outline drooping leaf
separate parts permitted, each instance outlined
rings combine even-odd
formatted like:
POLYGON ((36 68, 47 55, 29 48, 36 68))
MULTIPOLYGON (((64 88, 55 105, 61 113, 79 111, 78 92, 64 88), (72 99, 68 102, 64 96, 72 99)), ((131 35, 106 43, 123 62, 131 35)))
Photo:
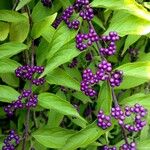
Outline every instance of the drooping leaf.
POLYGON ((40 76, 43 76, 47 74, 59 66, 69 61, 80 54, 80 50, 79 52, 75 47, 75 43, 68 43, 62 47, 61 46, 61 50, 56 53, 55 54, 52 58, 51 57, 47 63, 46 68, 45 66, 45 70, 44 73, 40 76))
POLYGON ((27 21, 27 17, 26 17, 23 15, 15 11, 7 10, 0 10, 0 19, 1 21, 12 22, 20 22, 23 21, 21 22, 27 21))
POLYGON ((8 35, 9 31, 9 24, 4 22, 1 22, 0 20, 0 41, 2 41, 6 39, 8 35))
POLYGON ((16 9, 16 11, 20 10, 20 9, 31 1, 32 0, 20 0, 20 1, 17 6, 16 9))
POLYGON ((104 82, 102 85, 102 86, 99 93, 96 108, 97 106, 97 113, 101 108, 103 110, 105 114, 110 114, 112 103, 112 94, 110 84, 109 86, 108 82, 104 82))
POLYGON ((74 131, 61 128, 42 128, 38 130, 33 133, 32 135, 38 142, 46 147, 51 148, 62 148, 65 143, 67 140, 69 138, 76 132, 74 131))
POLYGON ((0 59, 13 56, 14 55, 28 48, 28 46, 22 43, 14 42, 8 42, 10 43, 5 43, 1 45, 0 46, 0 59))
POLYGON ((95 122, 94 123, 89 125, 84 129, 80 130, 80 131, 73 135, 67 140, 62 149, 63 150, 76 150, 76 149, 81 147, 85 147, 97 140, 101 135, 105 133, 105 132, 110 130, 110 128, 105 131, 99 128, 95 122))
POLYGON ((62 114, 76 117, 80 118, 80 119, 85 121, 86 122, 79 114, 77 111, 68 101, 64 100, 57 95, 50 93, 41 93, 38 97, 39 102, 37 103, 44 108, 48 109, 52 109, 57 111, 61 113, 62 114))
POLYGON ((46 79, 48 83, 53 84, 65 86, 76 90, 79 91, 80 91, 80 85, 79 81, 78 81, 73 78, 62 69, 58 68, 54 70, 47 75, 46 79))
POLYGON ((33 27, 31 32, 31 36, 35 39, 39 37, 45 32, 46 32, 51 24, 52 24, 56 17, 57 13, 54 14, 45 18, 39 22, 33 24, 33 27))
POLYGON ((0 101, 5 102, 11 102, 12 100, 16 100, 18 98, 19 94, 16 90, 8 86, 4 85, 0 85, 0 94, 1 92, 0 97, 0 101))
POLYGON ((118 67, 119 68, 115 68, 118 70, 122 70, 124 75, 123 80, 123 81, 119 87, 116 88, 119 89, 129 89, 129 88, 137 86, 147 81, 149 81, 150 77, 150 62, 148 61, 146 62, 142 62, 128 63, 118 67))

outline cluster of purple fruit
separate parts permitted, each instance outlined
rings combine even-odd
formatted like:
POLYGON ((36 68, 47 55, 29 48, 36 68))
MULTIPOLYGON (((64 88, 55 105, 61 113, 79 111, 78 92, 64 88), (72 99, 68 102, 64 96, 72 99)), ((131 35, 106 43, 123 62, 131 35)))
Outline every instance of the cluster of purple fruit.
POLYGON ((37 86, 40 85, 44 84, 45 80, 44 78, 33 78, 33 75, 36 73, 40 74, 43 73, 44 69, 44 67, 40 66, 33 66, 25 65, 27 66, 22 66, 17 68, 15 71, 17 77, 20 78, 24 79, 31 80, 32 84, 37 85, 37 86))
POLYGON ((105 35, 107 36, 103 35, 100 39, 100 40, 104 41, 106 45, 108 45, 108 46, 104 48, 105 47, 102 47, 99 49, 100 53, 104 54, 102 55, 106 55, 110 56, 114 54, 115 54, 116 50, 116 46, 115 42, 119 40, 119 37, 117 33, 115 32, 110 32, 109 35, 105 35), (106 44, 106 42, 110 42, 108 43, 106 44))
POLYGON ((18 145, 20 141, 20 139, 18 135, 16 134, 14 130, 11 130, 9 133, 8 137, 4 140, 4 147, 3 145, 2 150, 15 150, 15 146, 13 141, 15 141, 15 144, 18 145))
POLYGON ((51 0, 41 0, 41 2, 44 6, 49 7, 53 6, 52 5, 52 4, 51 0))
POLYGON ((73 68, 77 66, 78 62, 77 58, 73 58, 72 62, 69 64, 68 65, 69 68, 73 68))
POLYGON ((109 82, 112 87, 119 86, 122 81, 123 74, 122 71, 115 70, 117 71, 112 72, 112 68, 111 63, 110 63, 105 60, 104 60, 98 65, 98 69, 96 73, 97 74, 93 74, 91 70, 89 69, 84 70, 82 77, 81 86, 81 91, 82 91, 88 96, 92 96, 96 95, 96 91, 93 89, 92 88, 93 85, 98 83, 100 81, 108 80, 109 82))
POLYGON ((18 109, 27 108, 27 109, 31 107, 36 107, 38 101, 37 96, 38 95, 34 95, 31 90, 23 90, 22 94, 20 95, 16 101, 14 101, 10 104, 4 107, 4 111, 6 112, 8 116, 12 116, 15 110, 18 109), (26 102, 23 102, 24 101, 26 102))

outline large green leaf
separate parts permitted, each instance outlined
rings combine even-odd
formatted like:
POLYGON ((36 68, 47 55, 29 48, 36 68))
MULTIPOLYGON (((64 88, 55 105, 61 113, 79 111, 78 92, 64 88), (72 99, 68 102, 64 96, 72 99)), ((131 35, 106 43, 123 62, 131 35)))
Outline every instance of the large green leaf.
POLYGON ((149 33, 150 31, 150 21, 145 20, 129 14, 124 12, 125 11, 119 11, 115 12, 111 20, 109 27, 106 32, 105 34, 107 34, 111 31, 115 31, 119 33, 120 36, 129 35, 127 34, 132 35, 144 35, 149 33))
POLYGON ((80 91, 80 85, 79 81, 78 81, 73 78, 62 69, 58 68, 54 70, 48 74, 46 78, 47 82, 51 84, 55 84, 64 86, 74 89, 78 91, 80 91))
POLYGON ((9 24, 4 22, 1 22, 0 20, 0 41, 2 41, 6 39, 8 35, 9 31, 9 24))
POLYGON ((99 93, 96 108, 97 106, 97 110, 98 112, 101 108, 106 114, 110 114, 112 103, 112 93, 111 88, 108 82, 104 82, 102 85, 102 86, 99 93))
POLYGON ((148 62, 142 62, 128 63, 118 67, 117 70, 122 70, 124 74, 124 76, 123 81, 119 87, 116 88, 119 89, 129 89, 129 88, 137 86, 147 81, 149 81, 150 77, 150 61, 146 61, 148 62))
POLYGON ((40 129, 34 132, 33 133, 32 135, 38 142, 46 147, 51 148, 62 148, 62 147, 70 136, 72 136, 75 132, 76 134, 76 132, 72 130, 68 130, 63 128, 44 128, 40 129))
POLYGON ((29 19, 25 20, 27 21, 15 22, 11 23, 10 28, 10 41, 23 42, 25 42, 23 41, 27 38, 29 31, 30 26, 29 23, 29 19))
POLYGON ((63 150, 74 150, 80 147, 85 147, 97 140, 101 135, 105 133, 105 132, 110 130, 110 128, 106 130, 105 131, 99 128, 95 122, 92 124, 91 124, 84 129, 81 130, 69 138, 66 142, 62 149, 63 150))
POLYGON ((39 102, 37 103, 44 108, 48 109, 52 109, 57 111, 61 113, 61 114, 68 115, 72 116, 77 117, 85 121, 86 122, 79 114, 75 108, 67 101, 56 95, 51 93, 41 93, 38 97, 39 102))
POLYGON ((23 15, 17 12, 9 10, 0 10, 0 20, 8 22, 19 22, 23 21, 23 22, 27 20, 27 19, 28 18, 23 15))
POLYGON ((0 73, 14 73, 15 69, 20 65, 19 63, 13 60, 9 59, 1 59, 0 62, 0 73))
POLYGON ((45 32, 46 32, 55 19, 57 14, 57 13, 54 14, 45 18, 41 21, 33 24, 33 27, 31 32, 31 36, 35 39, 39 37, 45 32))
POLYGON ((14 89, 8 86, 2 85, 0 85, 0 101, 5 102, 11 102, 13 100, 17 100, 17 99, 19 95, 19 93, 14 89))
POLYGON ((20 1, 17 6, 16 8, 16 12, 17 11, 30 2, 32 0, 20 0, 20 1))
POLYGON ((134 0, 108 0, 110 1, 106 0, 95 0, 90 4, 94 7, 103 7, 115 10, 123 10, 127 13, 129 13, 136 16, 148 21, 150 21, 150 14, 143 6, 139 4, 134 0))
POLYGON ((150 148, 150 140, 148 139, 146 140, 141 140, 141 141, 137 143, 137 149, 140 150, 149 150, 150 148))
POLYGON ((10 43, 5 43, 1 45, 0 46, 0 59, 3 58, 10 57, 16 54, 17 54, 22 51, 28 48, 28 46, 22 43, 14 42, 8 42, 10 43))
POLYGON ((69 61, 80 54, 80 50, 79 52, 75 47, 75 43, 73 42, 74 43, 69 43, 62 47, 60 51, 56 53, 53 57, 48 60, 50 61, 48 61, 46 66, 45 69, 44 73, 41 75, 43 76, 47 74, 59 66, 69 61))

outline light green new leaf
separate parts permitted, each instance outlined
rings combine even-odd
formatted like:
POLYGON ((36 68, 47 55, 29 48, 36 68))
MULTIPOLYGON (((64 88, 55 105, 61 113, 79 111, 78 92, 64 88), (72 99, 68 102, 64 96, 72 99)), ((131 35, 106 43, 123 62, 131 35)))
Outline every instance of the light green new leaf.
POLYGON ((112 103, 112 95, 111 88, 108 82, 104 82, 102 85, 101 89, 100 87, 100 92, 99 93, 96 107, 97 111, 98 112, 101 108, 103 110, 105 114, 110 114, 112 103))
POLYGON ((110 1, 106 0, 95 0, 90 4, 94 7, 102 7, 111 9, 116 10, 123 10, 127 13, 129 13, 145 20, 150 21, 150 14, 143 6, 139 4, 134 0, 108 0, 110 1))
POLYGON ((122 70, 124 75, 123 81, 119 87, 116 88, 119 89, 129 89, 129 88, 137 86, 145 82, 150 80, 150 61, 146 61, 148 62, 142 62, 128 63, 118 67, 117 70, 122 70))
POLYGON ((107 34, 111 31, 117 31, 120 36, 131 35, 144 35, 149 33, 150 31, 150 21, 145 20, 129 14, 125 12, 121 11, 116 11, 118 12, 115 12, 111 20, 111 22, 109 26, 109 27, 105 33, 106 34, 107 34))
POLYGON ((20 1, 17 6, 16 9, 16 11, 20 10, 20 9, 31 1, 32 0, 20 0, 20 1))
POLYGON ((125 41, 125 42, 124 48, 121 55, 123 55, 129 47, 130 46, 138 40, 141 36, 139 35, 128 35, 125 41))
POLYGON ((28 19, 25 21, 11 23, 10 28, 10 41, 19 42, 25 42, 23 41, 27 38, 29 31, 30 26, 29 23, 29 19, 28 19))
POLYGON ((17 99, 19 95, 19 93, 14 89, 8 86, 2 85, 0 85, 0 101, 5 102, 10 102, 14 100, 18 100, 17 99))
POLYGON ((9 24, 4 22, 1 22, 0 20, 0 41, 2 41, 6 39, 8 35, 9 31, 9 24))
POLYGON ((150 148, 150 140, 149 139, 147 140, 141 140, 141 141, 137 143, 137 149, 140 150, 149 150, 150 148))
POLYGON ((99 128, 95 122, 94 123, 89 125, 85 128, 81 130, 69 138, 64 145, 62 149, 63 150, 75 150, 80 147, 85 147, 97 140, 101 135, 105 133, 105 132, 110 130, 110 128, 106 130, 105 131, 99 128))
POLYGON ((42 128, 34 132, 33 133, 32 135, 38 142, 46 147, 51 148, 62 148, 62 147, 70 136, 71 136, 76 133, 76 132, 72 130, 68 130, 63 128, 48 128, 44 127, 46 128, 42 128))
POLYGON ((61 50, 56 53, 55 54, 52 58, 50 58, 46 65, 45 70, 41 76, 43 76, 47 74, 59 66, 69 61, 80 54, 81 52, 76 49, 75 44, 76 43, 68 43, 62 47, 61 46, 61 50))
POLYGON ((14 73, 15 69, 21 65, 17 62, 13 60, 9 59, 1 59, 0 62, 0 73, 14 73))
MULTIPOLYGON (((78 31, 74 30, 68 30, 67 26, 65 25, 67 24, 62 23, 55 32, 53 36, 52 42, 50 44, 49 48, 49 52, 47 56, 47 60, 48 59, 52 58, 55 53, 62 49, 62 45, 63 46, 68 43, 73 39, 74 39, 78 31)), ((68 46, 69 48, 69 43, 68 46)))
POLYGON ((31 36, 35 39, 39 37, 45 32, 46 32, 55 19, 57 15, 57 13, 54 14, 45 18, 41 21, 33 24, 33 27, 31 32, 31 36))
POLYGON ((148 109, 150 109, 150 105, 149 102, 150 98, 150 94, 138 93, 139 94, 135 94, 122 100, 121 100, 120 104, 133 106, 134 104, 138 102, 140 104, 148 109))
POLYGON ((8 22, 22 22, 27 21, 27 17, 26 17, 23 15, 17 12, 9 10, 0 10, 0 20, 8 22))
POLYGON ((38 98, 39 102, 38 100, 38 105, 42 106, 43 108, 56 110, 57 111, 61 113, 62 114, 72 116, 77 117, 86 122, 79 114, 76 109, 75 109, 73 105, 72 105, 67 101, 63 99, 57 95, 50 93, 43 93, 39 95, 38 98))
POLYGON ((65 86, 76 90, 79 91, 80 91, 80 85, 79 81, 78 81, 73 78, 68 74, 67 73, 67 72, 62 69, 58 68, 54 70, 47 75, 46 80, 48 83, 53 84, 65 86))
POLYGON ((1 45, 0 46, 0 59, 13 56, 13 55, 17 54, 22 51, 28 48, 28 46, 22 43, 14 42, 8 42, 10 43, 5 43, 1 45))

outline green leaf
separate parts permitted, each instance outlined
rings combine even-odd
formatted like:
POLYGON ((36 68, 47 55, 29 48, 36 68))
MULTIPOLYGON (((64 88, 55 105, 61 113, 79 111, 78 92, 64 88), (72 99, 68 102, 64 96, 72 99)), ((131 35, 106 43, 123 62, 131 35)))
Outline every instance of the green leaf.
POLYGON ((11 23, 10 28, 10 41, 23 42, 25 42, 23 41, 27 38, 29 31, 30 26, 29 23, 29 19, 28 19, 25 21, 11 23))
POLYGON ((45 32, 46 32, 51 24, 52 24, 56 17, 57 13, 54 14, 45 18, 41 21, 33 24, 33 27, 31 32, 31 36, 35 39, 39 37, 45 32))
POLYGON ((124 48, 121 55, 123 55, 130 46, 138 40, 141 36, 139 35, 128 35, 125 42, 124 48))
POLYGON ((146 62, 142 62, 128 63, 118 67, 119 68, 115 68, 118 70, 122 70, 124 74, 123 81, 119 87, 116 88, 119 89, 129 89, 129 88, 137 86, 147 81, 149 81, 150 77, 150 62, 148 61, 146 62))
POLYGON ((6 39, 8 35, 9 31, 9 24, 4 22, 1 22, 0 20, 0 41, 2 41, 6 39))
POLYGON ((62 46, 66 45, 68 46, 69 46, 69 44, 67 45, 72 39, 74 39, 78 31, 72 30, 68 30, 68 28, 65 23, 61 23, 61 24, 55 32, 53 36, 52 42, 50 44, 49 48, 49 52, 47 56, 47 59, 49 59, 53 57, 56 52, 60 51, 62 48, 62 46))
POLYGON ((137 143, 137 146, 138 150, 149 150, 150 148, 150 140, 149 139, 147 140, 141 140, 141 141, 137 143))
POLYGON ((1 59, 0 62, 0 73, 14 73, 15 69, 21 65, 17 62, 13 60, 9 59, 1 59))
POLYGON ((19 95, 19 93, 15 90, 12 88, 8 86, 2 85, 0 85, 0 101, 5 102, 10 102, 17 99, 19 95))
POLYGON ((79 81, 78 81, 73 78, 62 69, 58 68, 54 70, 47 75, 46 80, 49 84, 53 84, 65 86, 76 90, 79 91, 80 91, 80 85, 79 81))
POLYGON ((105 132, 110 130, 110 128, 106 130, 105 131, 99 128, 95 122, 94 123, 89 125, 85 128, 81 130, 69 138, 64 145, 62 149, 63 150, 74 150, 80 147, 85 147, 97 140, 101 135, 105 133, 105 132))
POLYGON ((145 20, 134 16, 126 13, 122 11, 118 11, 116 12, 115 12, 111 20, 111 22, 108 29, 107 30, 105 34, 107 34, 111 31, 115 31, 119 33, 120 36, 124 36, 129 34, 130 35, 144 35, 149 33, 150 31, 150 21, 145 20))
POLYGON ((124 13, 129 13, 136 16, 148 21, 150 21, 150 14, 143 6, 139 4, 134 0, 108 0, 110 1, 106 0, 104 0, 98 1, 100 0, 95 0, 90 4, 94 7, 102 7, 111 9, 116 10, 123 10, 126 12, 124 13))
POLYGON ((32 0, 20 0, 20 1, 17 6, 16 9, 16 11, 20 10, 20 9, 31 1, 32 0))
POLYGON ((47 63, 46 68, 45 66, 45 70, 41 76, 43 76, 47 74, 59 66, 69 61, 80 54, 80 51, 77 50, 75 46, 75 43, 68 43, 62 47, 61 48, 60 52, 59 50, 52 58, 51 57, 47 63))
POLYGON ((28 48, 28 46, 22 43, 14 42, 8 42, 10 43, 5 43, 1 45, 0 46, 0 59, 13 56, 13 55, 17 54, 22 51, 28 48))
POLYGON ((27 17, 26 17, 23 15, 17 12, 9 10, 0 10, 0 20, 8 22, 19 22, 24 21, 22 22, 27 21, 27 17))
POLYGON ((76 132, 74 131, 61 128, 43 128, 41 129, 40 129, 34 132, 32 135, 38 142, 46 147, 51 148, 62 148, 65 143, 70 136, 71 136, 76 132))
POLYGON ((101 86, 100 91, 98 96, 97 107, 96 105, 97 113, 101 108, 103 110, 105 114, 110 114, 112 103, 112 94, 110 84, 109 86, 108 82, 104 82, 102 85, 102 88, 101 86))
POLYGON ((39 102, 37 103, 44 108, 48 109, 52 109, 57 111, 62 114, 76 117, 80 118, 80 119, 85 121, 86 122, 79 114, 77 111, 68 101, 64 100, 58 96, 54 94, 50 93, 43 93, 39 95, 38 98, 39 102))
POLYGON ((134 104, 138 102, 140 104, 149 109, 150 109, 149 99, 150 95, 150 94, 138 93, 139 94, 135 94, 122 100, 120 103, 121 104, 125 105, 129 105, 133 106, 134 104))
POLYGON ((105 30, 105 28, 102 21, 96 16, 95 15, 92 21, 95 23, 104 30, 105 30))

